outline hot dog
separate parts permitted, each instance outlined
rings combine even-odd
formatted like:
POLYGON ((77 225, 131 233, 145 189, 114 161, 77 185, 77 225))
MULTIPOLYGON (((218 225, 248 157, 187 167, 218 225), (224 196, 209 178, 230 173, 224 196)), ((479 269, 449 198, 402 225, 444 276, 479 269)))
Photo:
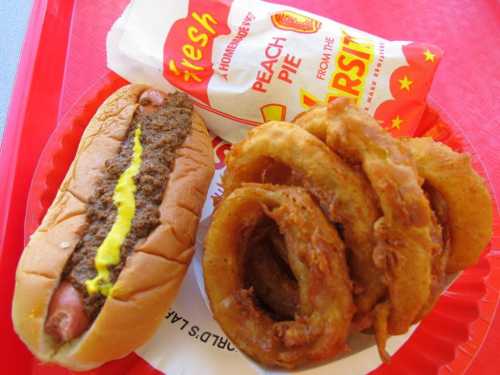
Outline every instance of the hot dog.
POLYGON ((80 295, 71 283, 64 281, 59 287, 54 294, 49 307, 47 320, 45 324, 45 329, 46 333, 52 336, 59 342, 66 342, 71 340, 76 337, 80 336, 88 327, 90 322, 89 318, 85 312, 83 301, 80 295))
POLYGON ((186 95, 181 93, 166 94, 143 85, 128 85, 118 90, 101 105, 84 132, 73 162, 41 224, 32 236, 23 252, 17 268, 12 317, 16 332, 32 352, 43 361, 54 362, 75 370, 87 370, 126 355, 146 341, 161 321, 176 293, 192 257, 194 240, 200 214, 214 169, 210 141, 206 127, 186 95))

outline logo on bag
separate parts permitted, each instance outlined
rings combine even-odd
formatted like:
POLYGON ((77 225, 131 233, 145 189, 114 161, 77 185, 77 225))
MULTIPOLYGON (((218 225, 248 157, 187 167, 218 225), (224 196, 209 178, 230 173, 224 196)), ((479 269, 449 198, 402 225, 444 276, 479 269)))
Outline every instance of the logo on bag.
POLYGON ((163 75, 172 85, 188 93, 204 103, 209 104, 207 90, 209 81, 213 74, 212 63, 212 52, 214 40, 217 36, 230 33, 227 21, 230 8, 230 2, 206 2, 202 0, 190 0, 187 16, 175 22, 167 36, 164 46, 164 58, 163 75))
POLYGON ((283 30, 296 32, 301 33, 315 33, 319 30, 321 26, 321 22, 310 17, 293 11, 288 10, 284 10, 276 13, 271 16, 272 24, 277 28, 283 30))

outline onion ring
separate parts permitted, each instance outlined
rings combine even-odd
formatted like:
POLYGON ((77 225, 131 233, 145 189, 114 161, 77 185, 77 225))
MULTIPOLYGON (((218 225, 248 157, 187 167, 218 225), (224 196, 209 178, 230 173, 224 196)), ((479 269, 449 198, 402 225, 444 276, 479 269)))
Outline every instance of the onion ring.
POLYGON ((365 177, 350 167, 339 157, 330 151, 326 145, 308 132, 293 124, 273 121, 262 125, 250 131, 246 139, 233 147, 226 158, 226 171, 222 179, 225 197, 245 182, 262 182, 264 173, 275 161, 288 167, 296 174, 295 179, 315 197, 330 220, 343 226, 346 245, 350 251, 349 256, 354 284, 358 292, 355 296, 355 301, 360 317, 370 313, 377 301, 383 296, 385 289, 380 270, 375 266, 372 255, 375 244, 373 227, 380 215, 375 196, 365 177))
POLYGON ((388 362, 389 357, 385 350, 385 344, 388 334, 404 334, 426 307, 431 294, 431 274, 434 255, 442 251, 440 245, 433 236, 435 225, 429 203, 420 185, 416 167, 411 154, 405 145, 383 130, 373 118, 353 105, 349 99, 341 98, 329 104, 327 108, 317 108, 297 118, 297 123, 324 140, 329 147, 348 161, 354 164, 360 164, 379 200, 383 215, 375 224, 377 243, 373 256, 384 270, 389 294, 384 306, 378 306, 375 310, 375 332, 380 354, 384 360, 388 362))
MULTIPOLYGON (((440 294, 446 272, 454 272, 474 263, 492 235, 492 202, 484 182, 471 167, 469 158, 429 139, 395 139, 367 114, 355 107, 349 99, 341 98, 325 106, 318 106, 298 116, 294 123, 270 122, 252 130, 246 140, 234 146, 227 158, 227 169, 222 182, 224 193, 221 206, 232 206, 222 213, 211 244, 212 257, 205 270, 206 280, 212 279, 212 289, 221 270, 233 276, 244 270, 248 272, 242 280, 233 281, 229 296, 215 291, 209 296, 215 316, 230 338, 245 352, 264 364, 292 368, 302 364, 333 357, 343 349, 338 334, 322 340, 327 328, 308 314, 320 305, 307 306, 303 288, 308 288, 307 297, 315 296, 320 291, 330 298, 332 290, 330 285, 311 287, 299 272, 319 270, 317 260, 304 266, 304 258, 297 255, 298 248, 307 246, 297 242, 298 231, 303 242, 314 235, 314 228, 328 223, 322 215, 319 224, 310 222, 313 210, 321 213, 338 226, 349 250, 348 261, 354 284, 354 302, 357 308, 354 318, 352 305, 348 321, 326 326, 349 332, 373 327, 380 356, 386 363, 390 359, 385 347, 388 336, 404 333, 431 310, 440 294), (225 238, 219 233, 234 221, 239 234, 225 238), (269 226, 269 220, 275 220, 285 239, 269 226), (269 183, 299 186, 295 188, 265 184, 269 183), (239 326, 245 319, 249 322, 246 326, 239 326), (226 256, 217 258, 217 250, 226 256), (268 223, 258 223, 265 216, 268 223), (313 195, 314 203, 305 191, 313 195), (308 198, 297 198, 301 194, 308 198)), ((334 249, 342 245, 336 231, 328 226, 336 237, 330 240, 334 249)), ((317 248, 318 241, 309 241, 317 248)), ((340 294, 345 296, 345 284, 340 294)))
POLYGON ((273 221, 272 224, 266 222, 264 226, 257 226, 250 236, 247 250, 248 254, 244 265, 245 269, 246 283, 254 288, 255 295, 270 312, 275 320, 293 320, 295 315, 299 300, 299 294, 298 285, 288 266, 288 258, 286 245, 273 221))
MULTIPOLYGON (((431 292, 431 276, 433 255, 442 250, 432 236, 433 226, 432 212, 428 201, 419 183, 419 177, 411 154, 405 146, 380 127, 376 120, 352 104, 348 98, 342 98, 331 103, 328 108, 327 144, 346 159, 360 163, 378 198, 384 215, 375 224, 378 243, 375 252, 381 252, 381 256, 385 258, 383 266, 388 283, 389 299, 384 303, 390 306, 387 324, 389 334, 401 334, 406 332, 425 307, 431 292)), ((385 348, 386 335, 375 331, 380 353, 384 359, 388 358, 385 348)), ((385 319, 385 312, 375 319, 385 319)), ((380 320, 378 326, 384 323, 380 320)))
POLYGON ((457 153, 444 144, 436 142, 429 138, 408 138, 403 140, 410 148, 417 165, 418 173, 425 179, 425 183, 429 185, 438 192, 446 203, 447 214, 441 216, 447 216, 446 220, 449 233, 450 251, 446 269, 447 273, 454 273, 476 263, 479 256, 491 239, 492 231, 493 214, 491 197, 484 181, 472 168, 469 155, 457 153))
POLYGON ((415 322, 420 320, 432 309, 442 291, 444 284, 446 273, 446 267, 449 257, 450 249, 449 232, 447 222, 447 206, 445 201, 441 195, 430 186, 424 183, 423 189, 430 204, 431 208, 432 219, 431 236, 440 250, 434 253, 431 268, 431 292, 428 301, 417 317, 415 322))
MULTIPOLYGON (((452 273, 460 271, 477 262, 479 256, 491 239, 493 218, 491 197, 484 181, 477 173, 471 165, 470 156, 456 152, 446 145, 435 141, 431 138, 400 138, 409 147, 416 164, 419 176, 424 180, 424 184, 442 196, 441 202, 438 207, 430 196, 431 202, 441 224, 448 237, 444 242, 449 242, 449 257, 446 268, 446 273, 452 273)), ((293 121, 325 142, 327 135, 327 106, 317 106, 308 111, 298 115, 293 121)))
POLYGON ((203 264, 206 290, 214 316, 230 339, 245 353, 266 365, 292 368, 304 364, 331 358, 343 350, 354 310, 351 285, 346 264, 343 244, 336 232, 318 207, 304 189, 295 187, 282 187, 260 184, 247 184, 228 195, 217 207, 205 241, 203 264), (250 230, 264 217, 268 217, 276 222, 285 239, 290 267, 298 282, 300 294, 298 312, 293 321, 276 322, 256 304, 252 288, 244 288, 243 266, 246 238, 250 230))

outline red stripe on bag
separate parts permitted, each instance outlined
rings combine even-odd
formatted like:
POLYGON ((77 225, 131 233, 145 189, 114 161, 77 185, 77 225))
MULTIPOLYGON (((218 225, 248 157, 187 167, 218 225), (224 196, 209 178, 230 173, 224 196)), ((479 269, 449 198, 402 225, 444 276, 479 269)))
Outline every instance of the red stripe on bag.
POLYGON ((190 0, 187 17, 175 21, 168 34, 164 46, 164 53, 163 76, 174 86, 188 93, 199 100, 209 105, 209 99, 207 93, 208 83, 213 74, 212 63, 212 52, 214 39, 218 36, 230 33, 227 21, 232 1, 225 0, 218 1, 190 0))

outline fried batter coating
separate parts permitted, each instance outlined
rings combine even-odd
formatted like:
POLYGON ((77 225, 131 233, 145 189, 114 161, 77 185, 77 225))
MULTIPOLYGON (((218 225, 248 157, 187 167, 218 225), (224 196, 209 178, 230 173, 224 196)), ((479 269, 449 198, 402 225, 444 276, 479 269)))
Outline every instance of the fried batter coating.
POLYGON ((323 210, 330 220, 343 226, 346 245, 350 251, 349 262, 353 265, 351 275, 358 293, 355 297, 359 315, 369 313, 375 304, 383 295, 385 289, 380 272, 375 265, 372 256, 375 244, 374 233, 374 223, 381 215, 373 192, 365 177, 345 163, 342 159, 330 151, 327 146, 315 137, 296 125, 284 122, 269 122, 252 130, 245 140, 235 145, 226 158, 227 170, 222 178, 225 197, 245 182, 262 182, 266 171, 277 162, 293 170, 294 182, 306 188, 319 202, 323 210))
POLYGON ((479 256, 491 239, 492 235, 492 228, 493 214, 491 197, 484 181, 475 171, 471 165, 469 155, 458 153, 442 143, 436 142, 429 138, 408 138, 403 140, 410 148, 417 165, 418 172, 425 182, 438 192, 446 202, 447 220, 447 226, 449 231, 450 253, 446 269, 447 273, 453 273, 464 269, 476 263, 479 256))
POLYGON ((428 202, 420 186, 418 174, 411 154, 403 144, 385 132, 373 118, 350 103, 349 99, 341 98, 332 103, 328 107, 317 107, 303 114, 296 119, 296 123, 321 139, 334 151, 352 164, 359 164, 369 180, 378 198, 384 216, 376 222, 375 227, 378 242, 373 255, 376 262, 384 270, 389 292, 388 300, 381 306, 375 309, 376 320, 375 328, 380 354, 387 361, 388 356, 384 349, 387 335, 404 333, 425 308, 430 297, 432 285, 432 265, 436 254, 442 251, 439 239, 436 233, 439 229, 428 202))
POLYGON ((235 190, 220 203, 215 212, 212 223, 206 238, 203 262, 205 285, 213 314, 225 332, 238 348, 261 363, 269 366, 290 368, 331 358, 343 351, 354 309, 352 298, 352 288, 348 273, 343 244, 334 228, 304 189, 295 187, 281 187, 262 184, 249 184, 235 190), (275 221, 285 240, 289 265, 299 285, 299 299, 298 310, 294 320, 276 322, 256 304, 253 288, 245 288, 243 273, 245 252, 253 250, 245 246, 247 236, 255 225, 266 216, 275 221))
MULTIPOLYGON (((402 138, 401 140, 409 147, 416 164, 418 173, 428 186, 433 189, 441 195, 441 209, 432 204, 444 231, 448 234, 450 254, 446 269, 448 273, 458 272, 477 262, 479 256, 491 239, 492 233, 492 200, 484 181, 472 167, 469 155, 456 152, 446 145, 428 138, 402 138)), ((297 116, 294 122, 324 141, 326 140, 326 124, 327 110, 326 106, 319 106, 297 116)))
POLYGON ((286 245, 276 226, 271 220, 267 220, 261 225, 257 225, 248 239, 244 269, 245 280, 249 287, 253 287, 257 300, 262 303, 263 307, 271 312, 273 317, 277 320, 293 320, 298 307, 299 297, 299 293, 297 281, 293 276, 288 266, 288 258, 286 245))
MULTIPOLYGON (((419 183, 419 177, 411 154, 404 144, 391 136, 369 115, 355 106, 345 97, 328 104, 328 125, 326 135, 326 143, 344 158, 355 163, 360 163, 378 198, 384 215, 376 222, 375 227, 378 242, 375 251, 382 260, 380 265, 384 270, 388 286, 389 295, 386 303, 390 306, 388 320, 388 334, 404 334, 427 303, 431 290, 431 276, 433 255, 437 251, 441 251, 440 246, 432 236, 433 227, 432 212, 428 201, 419 183)), ((375 332, 379 345, 379 350, 385 355, 380 332, 375 332)))
POLYGON ((370 116, 356 107, 344 97, 326 106, 318 106, 298 116, 293 123, 271 122, 253 129, 245 140, 234 146, 226 160, 227 169, 223 179, 224 195, 207 238, 204 266, 207 291, 215 317, 238 348, 266 365, 290 368, 332 357, 341 351, 347 332, 373 326, 380 355, 385 362, 390 359, 385 347, 388 336, 404 333, 432 309, 441 291, 446 273, 453 273, 474 264, 492 236, 492 200, 483 180, 472 168, 468 155, 456 153, 447 146, 426 138, 395 139, 370 116), (346 244, 352 287, 347 274, 343 245, 331 223, 337 225, 346 244), (282 235, 269 228, 269 219, 276 222, 282 235), (268 183, 299 187, 276 186, 268 183), (353 300, 357 310, 354 316, 353 300))
POLYGON ((448 261, 450 250, 449 232, 447 222, 447 205, 442 196, 429 185, 424 184, 423 189, 429 202, 431 207, 432 219, 431 235, 434 242, 438 245, 432 259, 431 278, 431 292, 428 301, 417 317, 415 322, 421 320, 434 306, 441 292, 444 285, 446 273, 446 266, 448 261))

